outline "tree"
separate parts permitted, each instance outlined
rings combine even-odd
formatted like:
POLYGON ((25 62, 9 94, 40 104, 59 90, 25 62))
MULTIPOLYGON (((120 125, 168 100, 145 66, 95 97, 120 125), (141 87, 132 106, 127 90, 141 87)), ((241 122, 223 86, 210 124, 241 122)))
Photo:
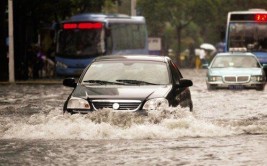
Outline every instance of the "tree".
POLYGON ((173 27, 174 27, 176 33, 177 47, 177 54, 176 60, 180 59, 179 58, 179 54, 181 51, 181 42, 182 30, 190 24, 193 20, 193 11, 195 3, 195 1, 172 0, 171 1, 153 0, 152 0, 148 0, 144 1, 138 1, 138 4, 141 10, 142 14, 146 17, 148 21, 147 21, 150 27, 149 29, 152 29, 152 32, 149 33, 155 35, 163 36, 164 29, 168 23, 173 27))
POLYGON ((179 57, 181 50, 181 42, 182 30, 188 26, 193 19, 192 12, 192 5, 194 4, 193 1, 188 1, 175 0, 171 1, 163 1, 166 3, 164 4, 167 8, 168 5, 167 11, 166 9, 166 14, 170 16, 168 18, 170 23, 175 27, 177 42, 177 55, 176 59, 178 62, 176 63, 180 63, 179 62, 180 57, 179 57))

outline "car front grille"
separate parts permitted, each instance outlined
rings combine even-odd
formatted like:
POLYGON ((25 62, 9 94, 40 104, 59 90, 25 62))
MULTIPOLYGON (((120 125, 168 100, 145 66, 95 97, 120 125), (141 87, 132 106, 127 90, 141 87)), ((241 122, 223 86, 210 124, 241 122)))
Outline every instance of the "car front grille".
POLYGON ((249 81, 249 76, 224 76, 224 81, 227 83, 245 83, 249 81))
POLYGON ((141 105, 141 101, 139 100, 92 100, 92 106, 93 106, 95 110, 97 110, 105 108, 110 108, 116 110, 120 110, 135 111, 139 109, 141 105))

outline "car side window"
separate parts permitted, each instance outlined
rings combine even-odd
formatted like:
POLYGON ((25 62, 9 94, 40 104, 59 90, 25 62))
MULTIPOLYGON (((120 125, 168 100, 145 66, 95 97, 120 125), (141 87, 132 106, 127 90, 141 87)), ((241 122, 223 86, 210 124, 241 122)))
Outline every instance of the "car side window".
POLYGON ((183 78, 182 75, 176 65, 171 61, 170 60, 170 65, 173 75, 173 79, 175 83, 179 83, 180 79, 183 78))

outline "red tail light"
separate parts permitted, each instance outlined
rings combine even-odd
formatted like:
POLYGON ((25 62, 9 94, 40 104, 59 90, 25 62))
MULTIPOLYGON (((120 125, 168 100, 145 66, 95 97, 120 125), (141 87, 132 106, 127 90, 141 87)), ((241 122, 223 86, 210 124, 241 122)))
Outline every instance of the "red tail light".
POLYGON ((76 29, 77 28, 77 24, 75 23, 66 23, 64 24, 63 25, 63 29, 76 29))
POLYGON ((79 29, 98 29, 102 28, 102 24, 100 23, 79 23, 78 26, 79 29))

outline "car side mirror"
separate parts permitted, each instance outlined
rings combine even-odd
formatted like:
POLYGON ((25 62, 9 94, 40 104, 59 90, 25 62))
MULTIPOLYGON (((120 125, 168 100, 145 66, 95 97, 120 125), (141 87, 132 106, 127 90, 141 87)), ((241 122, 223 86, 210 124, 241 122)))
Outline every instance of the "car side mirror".
POLYGON ((181 79, 179 83, 178 85, 177 83, 177 87, 189 87, 193 85, 193 82, 191 80, 185 79, 181 79))
POLYGON ((67 78, 63 80, 63 85, 69 87, 73 87, 74 89, 77 85, 76 81, 75 83, 75 78, 67 78))

